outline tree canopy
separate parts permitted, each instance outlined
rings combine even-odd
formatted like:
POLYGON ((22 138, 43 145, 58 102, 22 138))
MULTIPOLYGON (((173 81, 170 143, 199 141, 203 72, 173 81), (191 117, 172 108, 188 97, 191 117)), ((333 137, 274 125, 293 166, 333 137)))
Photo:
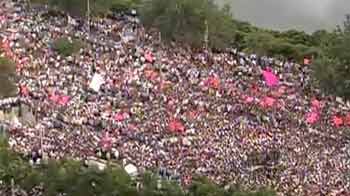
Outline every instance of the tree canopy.
POLYGON ((4 98, 5 97, 15 96, 17 88, 13 80, 12 80, 15 75, 16 75, 16 67, 14 62, 9 59, 5 57, 0 57, 0 71, 1 69, 0 76, 0 97, 4 98))
POLYGON ((179 182, 162 179, 154 173, 146 172, 138 178, 132 178, 120 167, 110 165, 104 170, 100 170, 94 167, 86 167, 81 162, 70 160, 56 161, 50 160, 46 163, 33 167, 24 159, 18 154, 9 149, 7 140, 0 136, 0 177, 2 181, 1 187, 15 188, 23 191, 29 193, 36 188, 40 189, 44 196, 55 196, 59 195, 78 196, 82 195, 87 196, 203 196, 207 195, 224 196, 233 196, 237 195, 250 196, 276 196, 275 192, 266 190, 250 191, 243 191, 235 186, 228 190, 217 185, 204 178, 196 178, 187 191, 181 188, 179 182), (141 183, 141 187, 137 188, 136 183, 141 183))
POLYGON ((226 6, 221 8, 211 0, 194 0, 190 1, 184 0, 176 0, 172 1, 160 0, 146 0, 142 3, 141 10, 141 19, 146 27, 156 27, 161 33, 162 38, 169 41, 176 40, 183 43, 187 43, 193 46, 198 47, 204 46, 205 41, 207 40, 210 47, 217 48, 224 48, 230 45, 229 39, 233 41, 235 30, 231 15, 230 14, 230 8, 226 6))
POLYGON ((314 74, 315 78, 322 89, 327 93, 333 94, 349 99, 350 97, 350 16, 347 16, 342 28, 338 28, 338 30, 332 34, 328 35, 321 32, 317 32, 322 40, 322 44, 323 54, 316 61, 314 65, 314 74))

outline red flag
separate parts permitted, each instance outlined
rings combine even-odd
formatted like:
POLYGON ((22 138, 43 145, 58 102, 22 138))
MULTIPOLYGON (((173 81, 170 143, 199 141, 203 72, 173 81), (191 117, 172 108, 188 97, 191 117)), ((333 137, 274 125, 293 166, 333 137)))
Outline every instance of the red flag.
POLYGON ((349 113, 345 116, 344 121, 345 121, 344 124, 348 126, 350 126, 350 113, 349 113))
POLYGON ((204 83, 205 85, 211 88, 218 89, 220 88, 220 80, 219 78, 214 76, 211 76, 205 80, 204 83))
POLYGON ((168 127, 171 132, 178 133, 183 133, 185 130, 185 128, 181 121, 180 121, 176 119, 172 119, 169 123, 168 127))
POLYGON ((332 121, 334 125, 334 126, 339 127, 343 125, 343 123, 344 123, 342 118, 338 116, 333 116, 332 121))

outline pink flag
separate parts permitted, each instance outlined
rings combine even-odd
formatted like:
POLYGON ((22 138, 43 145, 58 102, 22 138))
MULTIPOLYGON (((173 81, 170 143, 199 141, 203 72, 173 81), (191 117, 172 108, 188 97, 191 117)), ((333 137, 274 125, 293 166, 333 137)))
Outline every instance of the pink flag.
POLYGON ((27 87, 23 85, 20 87, 20 91, 21 95, 26 96, 30 95, 29 94, 29 91, 27 87))
POLYGON ((265 98, 261 100, 260 105, 264 107, 271 107, 275 104, 276 100, 276 99, 269 97, 265 97, 265 98))
POLYGON ((254 101, 254 97, 248 96, 243 96, 244 102, 247 103, 252 103, 254 101))
POLYGON ((174 119, 170 121, 168 127, 171 132, 178 133, 183 133, 185 130, 185 128, 181 121, 177 120, 178 119, 174 119))
POLYGON ((312 107, 316 109, 318 109, 322 108, 321 102, 316 99, 313 99, 311 103, 312 107))
POLYGON ((103 150, 109 150, 112 146, 112 139, 107 131, 103 136, 100 141, 100 145, 103 150))
POLYGON ((273 73, 270 71, 265 70, 264 72, 263 70, 263 76, 265 80, 265 81, 269 87, 277 86, 279 84, 279 80, 277 76, 273 73))
POLYGON ((145 74, 146 78, 152 81, 155 81, 158 77, 159 73, 158 75, 158 72, 155 71, 150 69, 151 70, 145 70, 145 74))
POLYGON ((200 112, 196 110, 191 110, 193 111, 187 111, 186 114, 187 118, 194 120, 195 119, 199 116, 200 116, 200 112))
POLYGON ((349 113, 345 116, 344 121, 345 121, 344 124, 348 126, 350 126, 350 113, 349 113))
POLYGON ((126 120, 128 117, 129 119, 129 114, 125 112, 120 112, 116 114, 115 113, 114 120, 120 122, 126 120))
POLYGON ((315 112, 310 112, 312 113, 308 113, 306 116, 306 122, 310 124, 313 124, 317 122, 319 118, 319 114, 315 112))
POLYGON ((334 126, 339 127, 343 125, 343 123, 344 123, 342 118, 338 116, 333 116, 332 121, 334 125, 334 126))
POLYGON ((67 105, 70 99, 70 97, 68 96, 60 96, 58 101, 58 105, 59 104, 63 106, 67 105))
POLYGON ((54 102, 57 103, 59 101, 60 97, 57 95, 55 94, 53 94, 49 96, 49 99, 54 102))
POLYGON ((148 52, 145 54, 145 58, 148 62, 153 63, 153 57, 152 53, 148 52))

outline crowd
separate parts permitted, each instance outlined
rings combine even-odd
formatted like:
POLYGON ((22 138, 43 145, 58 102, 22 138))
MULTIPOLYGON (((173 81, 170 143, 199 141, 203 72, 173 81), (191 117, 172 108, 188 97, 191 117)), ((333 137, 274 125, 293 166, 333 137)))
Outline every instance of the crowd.
POLYGON ((85 21, 75 22, 63 16, 47 16, 47 10, 28 10, 24 8, 19 12, 8 9, 0 11, 2 49, 17 62, 17 71, 20 79, 18 83, 20 101, 32 109, 37 122, 36 126, 17 124, 11 128, 9 142, 15 150, 32 155, 36 161, 45 156, 55 160, 70 157, 83 160, 91 156, 106 154, 107 158, 120 160, 136 165, 140 170, 161 168, 162 173, 179 175, 184 184, 189 183, 194 175, 203 175, 220 184, 242 184, 248 187, 261 186, 272 186, 285 195, 350 195, 349 143, 347 130, 350 107, 339 98, 323 95, 312 83, 309 66, 289 61, 282 61, 267 57, 259 57, 232 50, 219 53, 212 53, 205 50, 192 51, 175 43, 168 45, 160 43, 157 33, 148 33, 133 16, 121 16, 116 18, 93 19, 88 29, 85 21), (62 37, 81 40, 86 44, 79 52, 68 57, 60 56, 52 47, 53 41, 62 37), (99 82, 92 84, 95 77, 99 82))

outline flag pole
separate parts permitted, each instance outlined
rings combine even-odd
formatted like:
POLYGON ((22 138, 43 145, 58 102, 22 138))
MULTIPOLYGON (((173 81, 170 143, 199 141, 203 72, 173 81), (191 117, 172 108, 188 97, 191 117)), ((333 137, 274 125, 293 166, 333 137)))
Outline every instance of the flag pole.
POLYGON ((90 33, 90 0, 87 0, 87 14, 88 26, 88 30, 90 33))

